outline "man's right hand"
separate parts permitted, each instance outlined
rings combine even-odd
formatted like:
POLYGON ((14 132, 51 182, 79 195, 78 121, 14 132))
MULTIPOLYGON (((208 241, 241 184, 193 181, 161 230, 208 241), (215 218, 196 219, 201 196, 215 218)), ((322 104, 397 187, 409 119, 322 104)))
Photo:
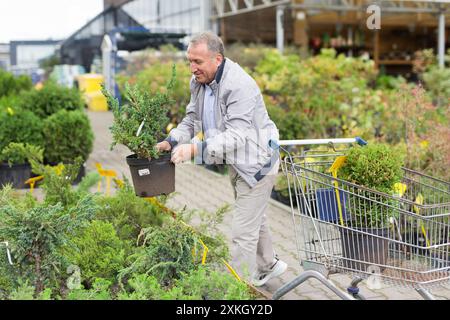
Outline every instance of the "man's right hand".
POLYGON ((165 151, 169 151, 171 150, 171 146, 168 141, 163 141, 159 143, 156 146, 157 151, 160 152, 165 151))

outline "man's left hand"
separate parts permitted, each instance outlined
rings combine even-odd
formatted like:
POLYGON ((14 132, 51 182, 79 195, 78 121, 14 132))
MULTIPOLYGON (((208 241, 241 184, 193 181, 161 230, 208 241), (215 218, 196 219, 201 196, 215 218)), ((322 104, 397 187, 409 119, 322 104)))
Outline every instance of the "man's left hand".
POLYGON ((191 159, 195 156, 197 155, 197 145, 195 144, 184 144, 177 146, 174 150, 172 154, 171 160, 174 164, 178 164, 182 162, 187 161, 191 159))

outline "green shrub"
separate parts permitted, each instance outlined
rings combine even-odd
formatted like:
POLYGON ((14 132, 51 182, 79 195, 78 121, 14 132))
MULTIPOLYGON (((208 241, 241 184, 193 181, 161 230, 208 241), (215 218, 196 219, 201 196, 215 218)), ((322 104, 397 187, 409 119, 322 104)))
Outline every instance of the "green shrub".
POLYGON ((163 286, 170 286, 174 280, 180 278, 183 273, 187 273, 194 269, 196 265, 191 251, 195 248, 201 248, 197 238, 190 228, 175 220, 169 221, 161 227, 150 227, 143 230, 142 235, 142 244, 135 253, 129 257, 131 265, 120 272, 120 278, 135 273, 148 274, 156 277, 163 286))
POLYGON ((253 71, 255 68, 268 52, 274 51, 275 48, 260 44, 250 44, 234 43, 226 47, 226 56, 237 63, 244 68, 247 68, 253 71))
POLYGON ((119 239, 114 228, 111 223, 94 220, 87 226, 79 231, 71 240, 74 246, 66 249, 63 253, 70 263, 76 265, 81 269, 81 278, 91 284, 95 277, 100 278, 109 279, 113 281, 118 271, 124 267, 125 255, 125 243, 119 239))
POLYGON ((0 151, 12 142, 32 144, 36 146, 44 146, 44 140, 42 132, 43 127, 42 122, 36 115, 29 111, 23 111, 19 112, 14 112, 13 114, 0 112, 0 151))
POLYGON ((8 112, 11 113, 20 112, 20 102, 21 96, 19 95, 10 95, 8 96, 0 96, 0 113, 8 112))
POLYGON ((47 285, 58 279, 59 271, 65 260, 58 254, 60 248, 69 244, 69 237, 93 217, 95 209, 91 195, 79 201, 76 205, 65 211, 61 203, 51 207, 41 203, 30 209, 16 206, 10 204, 0 207, 0 239, 8 239, 11 246, 11 252, 14 258, 15 266, 22 277, 31 281, 35 288, 35 294, 41 293, 47 285))
POLYGON ((394 184, 401 181, 403 176, 403 172, 402 167, 404 163, 404 156, 396 149, 384 144, 378 144, 374 143, 363 147, 355 147, 350 149, 347 155, 347 158, 343 166, 339 171, 339 178, 368 188, 387 193, 391 193, 394 184))
POLYGON ((128 290, 123 289, 118 293, 117 298, 119 300, 159 300, 164 293, 164 291, 161 287, 158 281, 155 277, 145 274, 133 274, 132 278, 128 279, 127 286, 131 288, 128 290))
POLYGON ((7 162, 11 166, 14 164, 22 164, 27 163, 30 157, 38 161, 43 161, 43 149, 30 144, 16 143, 12 142, 0 152, 0 162, 7 162))
POLYGON ((379 98, 370 87, 376 76, 376 70, 372 61, 368 61, 358 58, 349 58, 342 55, 336 55, 335 50, 323 50, 320 55, 301 60, 298 55, 281 55, 275 51, 269 51, 263 59, 257 65, 253 74, 265 97, 269 113, 280 130, 280 138, 285 139, 298 139, 306 136, 310 138, 337 137, 352 135, 364 136, 368 133, 374 135, 374 123, 373 115, 377 113, 381 102, 379 98))
POLYGON ((0 69, 0 97, 18 94, 24 90, 30 90, 32 86, 32 82, 30 77, 23 75, 16 77, 9 73, 0 69))
POLYGON ((36 295, 35 292, 35 288, 28 283, 28 281, 24 281, 26 282, 20 282, 18 288, 12 291, 8 298, 10 300, 17 300, 21 301, 26 300, 50 300, 51 298, 51 289, 48 289, 48 288, 36 295))
MULTIPOLYGON (((394 184, 402 181, 403 175, 402 167, 404 162, 404 156, 400 150, 384 144, 370 144, 363 147, 357 147, 351 148, 347 155, 347 158, 343 166, 338 170, 338 177, 342 179, 370 189, 379 191, 391 195, 393 192, 394 184)), ((354 226, 366 228, 379 228, 389 226, 389 217, 398 217, 398 211, 393 209, 399 205, 395 200, 364 189, 358 189, 358 194, 348 194, 347 202, 348 210, 351 213, 354 226)))
POLYGON ((445 68, 441 68, 437 66, 432 66, 428 71, 422 74, 423 79, 426 87, 429 93, 433 99, 436 105, 447 108, 450 106, 450 67, 445 68))
POLYGON ((62 110, 69 110, 67 111, 82 110, 84 107, 84 102, 80 92, 76 89, 71 89, 51 83, 49 83, 39 90, 33 90, 23 94, 20 104, 21 109, 33 111, 38 117, 45 118, 62 110))
POLYGON ((395 77, 387 75, 380 75, 376 80, 376 86, 378 89, 385 90, 396 90, 400 89, 401 85, 405 84, 407 82, 406 81, 403 77, 399 76, 395 77))
POLYGON ((85 288, 74 289, 69 292, 66 297, 66 300, 111 300, 112 298, 110 289, 112 282, 106 279, 98 278, 94 280, 94 281, 91 289, 83 289, 85 288))
POLYGON ((96 219, 107 221, 111 223, 115 228, 119 239, 135 241, 143 229, 153 225, 160 226, 166 214, 162 212, 159 208, 151 204, 143 198, 136 196, 133 188, 127 181, 123 188, 118 189, 115 195, 110 197, 99 197, 97 201, 99 208, 96 215, 96 219))
POLYGON ((86 161, 93 148, 93 140, 94 138, 89 119, 83 111, 74 111, 60 110, 60 111, 45 119, 43 123, 43 130, 45 142, 45 152, 44 157, 47 162, 52 163, 73 163, 76 157, 81 156, 84 162, 86 161))
POLYGON ((33 172, 39 175, 43 175, 45 178, 40 186, 41 186, 44 192, 44 203, 48 205, 62 204, 66 209, 74 206, 82 199, 91 193, 89 189, 93 186, 101 179, 97 172, 91 172, 84 177, 83 178, 76 189, 72 186, 72 182, 76 179, 83 160, 79 157, 75 159, 74 164, 67 164, 55 167, 44 165, 34 160, 30 160, 33 172))
POLYGON ((9 264, 9 263, 5 246, 0 245, 0 300, 6 299, 14 289, 16 286, 16 280, 18 276, 14 266, 9 264))
POLYGON ((248 287, 245 283, 237 280, 234 276, 227 272, 213 270, 206 267, 199 267, 198 269, 193 271, 188 274, 184 274, 181 278, 175 282, 175 286, 165 294, 160 299, 179 300, 248 300, 253 299, 248 287))
POLYGON ((147 91, 140 90, 139 86, 126 84, 124 99, 127 102, 120 107, 119 101, 104 88, 102 91, 107 99, 109 106, 113 112, 114 120, 111 130, 113 138, 112 148, 117 144, 122 144, 129 148, 130 151, 136 154, 139 159, 158 158, 159 154, 155 147, 157 142, 161 140, 166 136, 165 129, 169 120, 167 116, 169 107, 172 102, 171 93, 176 77, 176 70, 174 65, 172 71, 172 76, 164 92, 151 93, 147 91))

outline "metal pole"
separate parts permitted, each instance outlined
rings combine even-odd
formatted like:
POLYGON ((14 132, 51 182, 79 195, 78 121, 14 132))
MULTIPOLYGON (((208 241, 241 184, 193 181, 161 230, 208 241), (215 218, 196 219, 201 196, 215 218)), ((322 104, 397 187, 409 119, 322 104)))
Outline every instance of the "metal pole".
POLYGON ((285 6, 277 6, 276 15, 276 36, 277 48, 281 54, 284 50, 284 28, 283 23, 285 6))
POLYGON ((442 69, 444 66, 445 46, 445 15, 443 11, 441 11, 439 15, 439 20, 438 41, 438 57, 439 65, 442 69))

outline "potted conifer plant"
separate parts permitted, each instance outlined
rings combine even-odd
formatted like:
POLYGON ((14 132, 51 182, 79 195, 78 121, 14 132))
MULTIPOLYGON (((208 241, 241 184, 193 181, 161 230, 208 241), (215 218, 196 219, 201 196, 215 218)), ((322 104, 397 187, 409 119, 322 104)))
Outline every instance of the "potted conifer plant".
POLYGON ((42 161, 43 157, 43 149, 39 147, 30 144, 16 143, 12 142, 0 152, 0 188, 6 184, 10 184, 15 188, 26 188, 25 182, 32 177, 32 173, 31 166, 28 161, 32 158, 36 160, 42 161))
POLYGON ((366 146, 351 148, 343 166, 339 171, 339 178, 361 186, 357 194, 346 194, 347 213, 350 214, 350 220, 346 223, 351 224, 351 228, 340 228, 344 261, 344 265, 353 269, 365 270, 372 264, 385 265, 389 251, 389 234, 390 230, 389 223, 390 218, 399 214, 394 209, 394 202, 388 196, 392 194, 394 185, 402 180, 403 174, 403 155, 385 144, 370 144, 366 146), (364 261, 365 263, 355 261, 364 261))
POLYGON ((133 154, 126 157, 126 161, 130 168, 131 174, 136 195, 143 197, 151 197, 164 194, 169 194, 175 190, 175 166, 170 160, 172 154, 168 153, 159 154, 155 147, 158 142, 163 140, 165 133, 164 129, 169 121, 167 115, 172 101, 170 94, 175 82, 175 67, 174 65, 172 77, 167 86, 167 91, 163 93, 159 92, 153 93, 143 90, 136 85, 125 84, 124 101, 127 101, 122 105, 103 87, 103 93, 114 116, 113 124, 110 128, 113 136, 112 148, 117 144, 122 144, 128 147, 133 154))

